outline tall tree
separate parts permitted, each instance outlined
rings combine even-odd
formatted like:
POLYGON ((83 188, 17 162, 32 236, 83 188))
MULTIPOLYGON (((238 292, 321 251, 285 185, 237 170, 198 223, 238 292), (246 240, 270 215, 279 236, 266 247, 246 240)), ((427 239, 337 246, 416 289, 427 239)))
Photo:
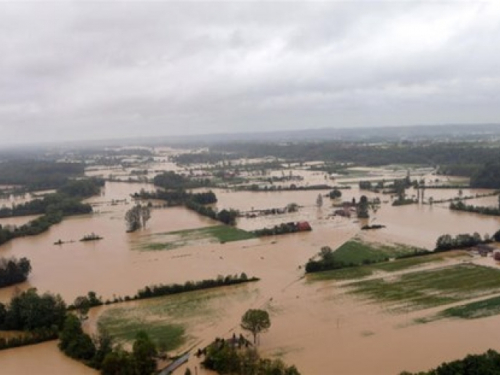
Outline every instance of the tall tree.
POLYGON ((264 310, 256 309, 250 309, 246 311, 241 320, 241 325, 242 329, 252 332, 254 344, 256 344, 258 334, 268 329, 271 324, 268 312, 264 310))

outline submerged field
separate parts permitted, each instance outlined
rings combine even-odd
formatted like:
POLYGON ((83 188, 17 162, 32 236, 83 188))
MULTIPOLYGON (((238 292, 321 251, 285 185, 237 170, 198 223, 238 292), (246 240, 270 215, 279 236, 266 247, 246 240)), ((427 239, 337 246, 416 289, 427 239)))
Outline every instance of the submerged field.
POLYGON ((231 226, 222 225, 215 226, 162 233, 157 233, 146 236, 141 236, 134 248, 141 251, 162 250, 171 250, 186 246, 190 246, 211 243, 223 243, 257 238, 254 234, 231 226))
POLYGON ((136 301, 117 306, 102 308, 102 312, 98 314, 97 325, 107 330, 111 336, 120 342, 126 344, 133 341, 137 332, 144 331, 158 344, 161 349, 171 352, 183 347, 187 349, 205 337, 199 333, 204 331, 206 326, 210 327, 228 316, 228 308, 258 297, 259 291, 256 286, 238 286, 222 287, 211 290, 194 291, 171 296, 153 298, 146 300, 136 301))
POLYGON ((356 282, 346 285, 349 289, 349 293, 365 298, 384 303, 394 309, 403 307, 415 309, 432 307, 490 294, 500 291, 500 270, 472 264, 460 264, 452 266, 422 271, 409 272, 395 278, 380 278, 356 282))

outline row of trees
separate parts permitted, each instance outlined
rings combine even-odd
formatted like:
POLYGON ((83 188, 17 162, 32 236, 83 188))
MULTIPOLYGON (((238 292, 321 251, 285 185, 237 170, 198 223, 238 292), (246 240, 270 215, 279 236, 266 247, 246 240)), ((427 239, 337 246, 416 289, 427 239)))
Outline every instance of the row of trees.
POLYGON ((283 223, 269 228, 265 228, 252 231, 253 234, 259 237, 266 236, 280 235, 299 232, 306 231, 311 231, 312 229, 308 223, 304 222, 300 223, 300 222, 291 222, 287 223, 283 223))
MULTIPOLYGON (((436 251, 445 251, 455 249, 467 248, 479 245, 480 244, 493 242, 489 235, 485 235, 484 240, 479 233, 476 232, 472 234, 459 234, 455 236, 452 236, 448 234, 442 235, 437 239, 436 244, 436 251)), ((500 231, 498 231, 493 237, 495 240, 500 239, 500 231)))
POLYGON ((500 216, 500 194, 498 200, 498 208, 495 207, 467 205, 461 200, 454 202, 453 200, 450 204, 449 208, 452 210, 463 211, 477 213, 485 215, 496 216, 500 216))
POLYGON ((0 287, 3 287, 12 285, 26 281, 28 276, 31 271, 31 266, 30 261, 24 257, 18 260, 15 258, 5 259, 7 258, 0 258, 0 287))

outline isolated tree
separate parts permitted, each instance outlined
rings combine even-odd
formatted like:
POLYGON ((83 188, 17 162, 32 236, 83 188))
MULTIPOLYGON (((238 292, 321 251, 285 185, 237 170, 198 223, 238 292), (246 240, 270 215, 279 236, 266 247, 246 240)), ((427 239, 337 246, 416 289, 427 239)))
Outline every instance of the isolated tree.
POLYGON ((316 201, 316 204, 318 208, 322 207, 323 203, 323 199, 321 194, 318 194, 316 201))
POLYGON ((256 309, 250 309, 246 311, 241 320, 241 325, 242 329, 252 332, 254 344, 256 344, 257 335, 261 332, 265 331, 269 328, 271 324, 268 312, 264 310, 256 309))
POLYGON ((357 216, 360 218, 369 218, 369 211, 368 213, 369 203, 367 197, 364 195, 362 195, 357 206, 357 216))

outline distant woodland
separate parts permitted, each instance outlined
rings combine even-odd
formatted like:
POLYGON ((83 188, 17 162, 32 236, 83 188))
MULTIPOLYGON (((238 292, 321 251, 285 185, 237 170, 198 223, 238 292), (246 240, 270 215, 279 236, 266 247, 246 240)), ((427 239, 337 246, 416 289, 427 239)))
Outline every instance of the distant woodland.
POLYGON ((80 163, 69 163, 50 161, 24 160, 13 160, 0 162, 0 185, 20 185, 24 187, 28 190, 36 190, 53 189, 58 188, 67 182, 69 178, 83 175, 84 171, 84 165, 80 163))

